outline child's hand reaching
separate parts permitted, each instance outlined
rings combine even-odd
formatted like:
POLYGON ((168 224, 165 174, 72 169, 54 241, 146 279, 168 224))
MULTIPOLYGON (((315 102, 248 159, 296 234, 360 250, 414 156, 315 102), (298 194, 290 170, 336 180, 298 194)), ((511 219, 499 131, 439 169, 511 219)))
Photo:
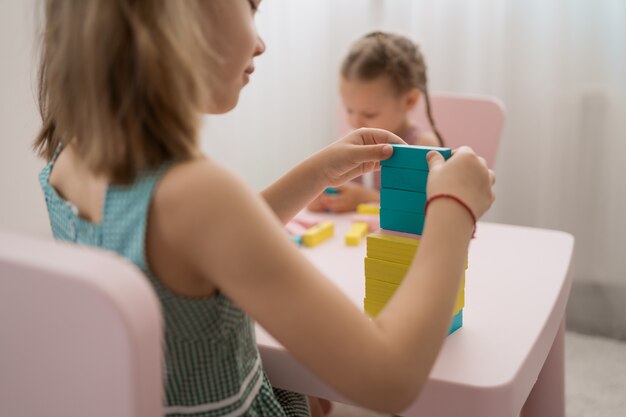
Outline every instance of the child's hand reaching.
POLYGON ((375 202, 379 201, 379 192, 356 183, 349 182, 334 188, 337 194, 332 194, 322 193, 309 207, 313 212, 318 205, 322 209, 316 211, 327 210, 337 213, 352 211, 356 210, 357 206, 362 203, 375 202))
POLYGON ((317 163, 320 168, 318 172, 323 176, 322 181, 327 186, 338 186, 362 174, 380 169, 380 161, 389 158, 394 151, 389 144, 406 144, 402 139, 390 132, 380 129, 373 129, 363 128, 354 131, 318 152, 312 157, 317 163))
POLYGON ((453 151, 452 157, 447 161, 437 152, 433 151, 428 154, 429 172, 427 191, 428 198, 438 194, 450 194, 459 198, 469 206, 477 218, 481 217, 491 205, 495 198, 493 187, 495 180, 495 173, 487 167, 485 160, 474 153, 471 148, 463 146, 453 151))

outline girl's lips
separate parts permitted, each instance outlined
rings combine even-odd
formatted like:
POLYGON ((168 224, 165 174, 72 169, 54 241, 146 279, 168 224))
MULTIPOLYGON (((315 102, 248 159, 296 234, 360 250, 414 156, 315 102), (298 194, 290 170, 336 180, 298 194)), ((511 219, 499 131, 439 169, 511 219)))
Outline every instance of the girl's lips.
POLYGON ((252 66, 247 67, 244 72, 249 75, 253 73, 255 71, 255 67, 251 65, 252 66))

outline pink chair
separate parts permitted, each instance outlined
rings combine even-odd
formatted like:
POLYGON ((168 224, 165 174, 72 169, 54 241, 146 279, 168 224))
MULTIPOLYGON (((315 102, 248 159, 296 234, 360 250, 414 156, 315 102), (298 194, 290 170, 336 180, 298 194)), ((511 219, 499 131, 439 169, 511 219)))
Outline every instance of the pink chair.
MULTIPOLYGON (((465 95, 446 93, 434 93, 431 97, 432 113, 438 129, 442 135, 447 147, 456 148, 463 145, 471 146, 478 154, 485 158, 489 167, 493 169, 505 118, 505 108, 501 101, 494 97, 474 95, 465 95)), ((425 102, 423 98, 412 114, 419 126, 425 129, 430 127, 425 109, 425 102)))
POLYGON ((162 326, 159 303, 155 294, 143 275, 133 265, 113 254, 94 249, 0 233, 0 415, 18 417, 46 416, 55 417, 145 417, 162 415, 162 326))
MULTIPOLYGON (((432 113, 438 129, 444 138, 447 147, 456 148, 463 145, 471 146, 477 153, 485 158, 489 166, 493 169, 505 118, 505 109, 501 101, 494 97, 474 95, 467 95, 431 92, 432 113)), ((421 128, 430 130, 430 124, 426 115, 425 107, 425 101, 422 97, 417 107, 412 113, 412 118, 421 128)), ((347 124, 344 109, 340 106, 338 121, 338 130, 342 134, 350 130, 347 124)))

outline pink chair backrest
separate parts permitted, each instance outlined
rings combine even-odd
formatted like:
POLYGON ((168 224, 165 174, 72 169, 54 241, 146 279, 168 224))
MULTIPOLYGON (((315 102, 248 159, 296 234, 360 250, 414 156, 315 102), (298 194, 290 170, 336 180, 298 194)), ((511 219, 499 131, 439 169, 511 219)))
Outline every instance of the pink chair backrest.
MULTIPOLYGON (((489 166, 493 169, 505 119, 505 110, 501 101, 494 97, 474 95, 467 95, 431 92, 432 113, 437 127, 443 137, 447 147, 456 148, 463 145, 471 146, 477 153, 485 158, 489 166)), ((416 109, 412 112, 411 117, 422 130, 431 130, 425 109, 425 101, 422 96, 416 109)), ((340 106, 338 121, 338 127, 340 134, 344 134, 351 129, 347 125, 344 108, 340 106)))
MULTIPOLYGON (((432 113, 437 127, 443 137, 446 147, 455 148, 464 145, 472 147, 476 153, 485 158, 489 167, 493 168, 503 128, 505 116, 505 110, 501 101, 493 97, 473 95, 468 95, 437 93, 431 96, 432 113)), ((423 97, 412 115, 417 124, 424 129, 431 129, 425 110, 425 101, 423 97)))
POLYGON ((151 286, 137 268, 114 254, 94 249, 0 233, 0 416, 27 417, 39 416, 58 417, 150 417, 162 415, 162 325, 159 302, 151 286))

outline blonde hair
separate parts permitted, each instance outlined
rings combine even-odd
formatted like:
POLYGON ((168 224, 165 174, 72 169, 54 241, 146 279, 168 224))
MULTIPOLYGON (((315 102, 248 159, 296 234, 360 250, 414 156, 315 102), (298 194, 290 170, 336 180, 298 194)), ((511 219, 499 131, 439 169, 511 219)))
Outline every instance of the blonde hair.
POLYGON ((402 94, 416 87, 425 97, 427 115, 432 129, 439 141, 440 146, 444 146, 444 141, 436 126, 435 121, 432 115, 430 99, 427 84, 427 67, 422 53, 417 45, 409 39, 403 36, 384 32, 371 32, 358 40, 353 44, 341 66, 341 74, 345 79, 356 78, 362 80, 371 80, 384 75, 388 77, 397 93, 402 94))
POLYGON ((93 173, 106 175, 112 182, 129 183, 142 170, 156 167, 167 161, 187 160, 197 156, 200 114, 208 104, 209 62, 214 60, 208 46, 208 37, 201 20, 206 14, 201 5, 202 0, 173 1, 169 0, 45 0, 44 22, 39 73, 39 105, 43 124, 33 146, 39 155, 50 161, 58 147, 71 143, 93 173))

